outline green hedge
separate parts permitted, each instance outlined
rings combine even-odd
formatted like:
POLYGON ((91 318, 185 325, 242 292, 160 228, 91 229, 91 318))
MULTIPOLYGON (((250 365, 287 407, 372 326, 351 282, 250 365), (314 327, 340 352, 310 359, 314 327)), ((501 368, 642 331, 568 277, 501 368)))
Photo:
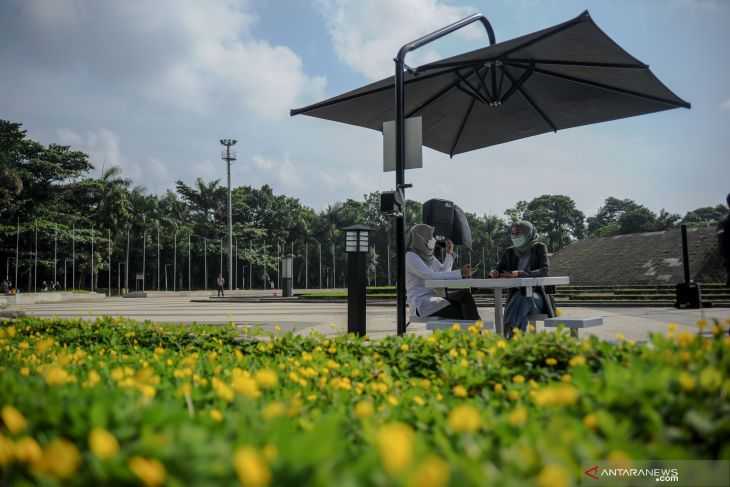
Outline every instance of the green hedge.
POLYGON ((426 337, 387 338, 376 342, 345 335, 337 337, 261 336, 229 326, 161 326, 106 318, 94 322, 24 319, 0 328, 0 464, 2 485, 44 484, 93 485, 304 485, 523 486, 558 487, 576 484, 585 465, 604 458, 623 463, 631 459, 730 459, 730 337, 722 330, 728 323, 716 323, 707 337, 672 330, 641 345, 624 340, 611 344, 593 337, 578 341, 565 332, 521 335, 508 342, 475 326, 468 332, 449 331, 426 337))

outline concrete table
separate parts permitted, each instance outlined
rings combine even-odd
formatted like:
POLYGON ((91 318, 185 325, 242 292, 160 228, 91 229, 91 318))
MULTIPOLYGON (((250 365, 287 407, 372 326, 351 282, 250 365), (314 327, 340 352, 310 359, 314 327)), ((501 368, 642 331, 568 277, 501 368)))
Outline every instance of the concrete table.
POLYGON ((513 288, 526 288, 528 295, 531 295, 532 286, 541 286, 566 285, 570 283, 570 278, 567 276, 557 276, 555 277, 502 278, 475 279, 471 278, 465 279, 435 280, 425 280, 425 287, 430 288, 461 289, 481 288, 486 289, 493 289, 494 295, 495 323, 495 332, 501 335, 504 333, 503 327, 502 290, 513 288))

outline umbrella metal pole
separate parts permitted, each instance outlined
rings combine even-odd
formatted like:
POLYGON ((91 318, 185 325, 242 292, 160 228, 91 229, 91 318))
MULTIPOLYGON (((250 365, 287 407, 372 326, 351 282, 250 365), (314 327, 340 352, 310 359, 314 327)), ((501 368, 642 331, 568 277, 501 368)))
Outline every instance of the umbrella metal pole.
POLYGON ((397 332, 399 336, 403 335, 406 329, 405 302, 406 297, 405 282, 405 209, 406 202, 404 192, 405 188, 409 186, 405 184, 405 90, 403 74, 405 66, 405 58, 408 53, 475 22, 480 21, 485 28, 491 45, 495 43, 495 38, 493 30, 487 19, 481 14, 473 14, 416 40, 402 46, 395 59, 395 68, 396 156, 396 191, 402 191, 404 206, 396 218, 397 302, 397 332))

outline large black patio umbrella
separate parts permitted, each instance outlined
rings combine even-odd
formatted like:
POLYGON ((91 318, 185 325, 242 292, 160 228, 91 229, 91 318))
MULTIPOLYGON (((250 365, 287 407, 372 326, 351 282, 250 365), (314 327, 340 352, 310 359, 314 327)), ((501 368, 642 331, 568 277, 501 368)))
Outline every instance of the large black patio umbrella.
MULTIPOLYGON (((650 71, 648 66, 630 55, 601 30, 586 11, 577 17, 564 23, 501 43, 495 43, 493 31, 487 19, 480 14, 473 15, 402 47, 397 56, 395 75, 318 103, 291 111, 291 115, 303 114, 381 131, 385 121, 396 120, 396 190, 404 190, 404 117, 422 116, 423 145, 451 156, 476 149, 557 130, 681 107, 689 108, 690 104, 676 96, 650 71), (414 68, 405 65, 405 54, 477 20, 485 26, 491 46, 414 68)), ((398 333, 405 332, 404 241, 404 222, 402 216, 397 218, 398 258, 398 333)))

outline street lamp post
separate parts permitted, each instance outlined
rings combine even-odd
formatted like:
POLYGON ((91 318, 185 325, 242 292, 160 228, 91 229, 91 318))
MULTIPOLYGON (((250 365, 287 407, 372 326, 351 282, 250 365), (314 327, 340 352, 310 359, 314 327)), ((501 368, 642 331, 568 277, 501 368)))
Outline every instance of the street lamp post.
POLYGON ((231 162, 237 159, 235 152, 231 151, 231 147, 238 142, 234 139, 221 139, 220 143, 225 146, 225 150, 222 155, 222 159, 227 162, 227 176, 228 190, 227 194, 228 232, 228 280, 229 290, 233 290, 233 248, 232 225, 232 209, 231 186, 231 162))

